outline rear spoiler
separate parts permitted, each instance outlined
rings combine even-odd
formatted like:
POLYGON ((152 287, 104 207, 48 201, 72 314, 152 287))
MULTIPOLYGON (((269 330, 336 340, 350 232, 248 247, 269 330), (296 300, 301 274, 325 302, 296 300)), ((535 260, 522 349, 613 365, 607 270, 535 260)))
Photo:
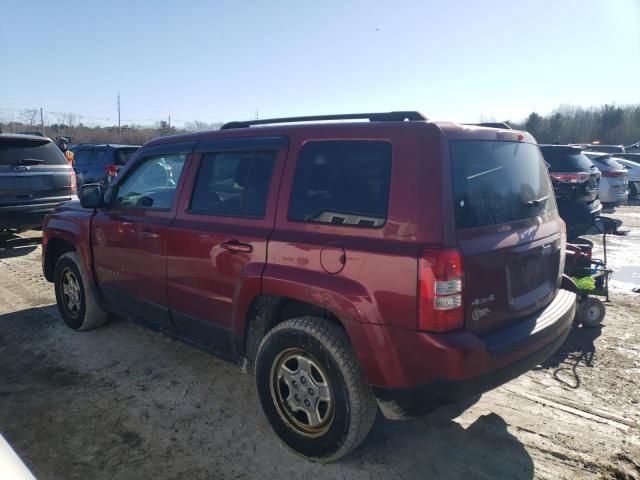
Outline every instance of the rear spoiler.
POLYGON ((493 128, 506 129, 512 129, 512 127, 505 122, 483 122, 479 123, 467 123, 463 125, 477 126, 493 128))

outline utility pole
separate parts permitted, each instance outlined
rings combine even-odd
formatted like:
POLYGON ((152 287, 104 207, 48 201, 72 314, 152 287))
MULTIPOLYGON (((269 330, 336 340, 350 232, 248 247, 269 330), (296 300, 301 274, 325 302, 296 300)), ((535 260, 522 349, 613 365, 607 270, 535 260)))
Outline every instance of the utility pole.
POLYGON ((259 109, 256 109, 256 120, 259 120, 259 109))
POLYGON ((44 137, 44 125, 43 114, 43 110, 41 106, 40 108, 41 126, 41 132, 44 137))
POLYGON ((168 119, 168 129, 170 133, 171 130, 171 117, 169 114, 168 119))
POLYGON ((119 139, 121 142, 121 117, 120 98, 120 94, 118 91, 117 97, 117 101, 118 119, 118 127, 119 139))

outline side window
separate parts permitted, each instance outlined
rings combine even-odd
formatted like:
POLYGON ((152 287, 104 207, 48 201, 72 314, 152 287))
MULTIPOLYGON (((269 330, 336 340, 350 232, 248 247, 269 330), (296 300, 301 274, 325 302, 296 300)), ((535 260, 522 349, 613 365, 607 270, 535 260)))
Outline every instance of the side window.
POLYGON ((386 221, 388 201, 392 151, 391 143, 380 141, 324 141, 307 143, 300 151, 288 212, 288 218, 294 221, 350 225, 373 228, 382 226, 386 221))
POLYGON ((190 211, 194 213, 255 218, 263 218, 265 214, 268 193, 274 164, 276 156, 276 152, 235 152, 231 153, 215 153, 207 154, 203 157, 190 204, 190 211))
POLYGON ((77 150, 74 155, 74 164, 77 166, 85 166, 90 164, 90 160, 92 155, 92 150, 82 149, 84 150, 77 150))
POLYGON ((148 209, 171 209, 176 191, 176 187, 179 181, 187 154, 171 154, 151 157, 144 159, 118 187, 115 195, 114 206, 143 208, 148 209))

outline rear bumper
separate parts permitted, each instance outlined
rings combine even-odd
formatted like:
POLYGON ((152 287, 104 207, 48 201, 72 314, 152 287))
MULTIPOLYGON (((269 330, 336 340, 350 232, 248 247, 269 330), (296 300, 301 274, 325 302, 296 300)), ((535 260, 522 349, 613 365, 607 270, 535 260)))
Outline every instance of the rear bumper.
POLYGON ((71 199, 71 198, 49 203, 25 205, 5 207, 0 207, 0 229, 13 229, 36 228, 41 227, 45 216, 53 211, 59 205, 71 199))
POLYGON ((387 332, 378 331, 374 333, 375 351, 378 358, 374 360, 364 352, 360 352, 358 342, 353 342, 360 360, 381 409, 387 418, 394 419, 408 418, 428 413, 439 406, 457 402, 462 399, 488 391, 528 371, 551 356, 560 346, 568 335, 575 315, 576 294, 567 290, 560 290, 554 300, 544 309, 514 325, 481 337, 468 332, 459 332, 447 334, 431 334, 386 328, 387 332), (389 343, 385 346, 381 345, 384 339, 389 343))

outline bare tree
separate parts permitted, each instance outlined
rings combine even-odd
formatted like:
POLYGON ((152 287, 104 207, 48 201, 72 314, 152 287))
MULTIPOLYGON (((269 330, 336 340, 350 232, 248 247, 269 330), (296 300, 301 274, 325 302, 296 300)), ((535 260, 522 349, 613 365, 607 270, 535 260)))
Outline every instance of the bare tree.
POLYGON ((39 114, 39 110, 37 109, 24 109, 21 114, 21 118, 23 119, 24 123, 31 127, 35 125, 37 121, 39 114))

